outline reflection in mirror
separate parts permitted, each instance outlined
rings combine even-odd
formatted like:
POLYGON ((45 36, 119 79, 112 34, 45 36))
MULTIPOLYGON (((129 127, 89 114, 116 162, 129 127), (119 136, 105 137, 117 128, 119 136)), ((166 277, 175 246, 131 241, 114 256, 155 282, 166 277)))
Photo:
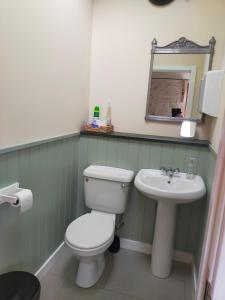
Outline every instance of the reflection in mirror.
POLYGON ((178 117, 192 119, 200 119, 201 115, 198 111, 198 101, 200 93, 201 81, 208 70, 209 56, 208 54, 191 54, 169 55, 171 54, 164 55, 156 54, 154 57, 154 61, 151 84, 150 102, 149 109, 149 114, 157 116, 178 117))
POLYGON ((213 48, 210 43, 209 46, 199 46, 196 44, 183 38, 180 39, 180 40, 164 47, 156 47, 157 43, 155 39, 153 42, 149 87, 146 115, 147 120, 153 119, 156 120, 174 121, 193 120, 198 121, 203 117, 199 111, 199 102, 202 89, 202 81, 207 72, 211 67, 215 41, 214 39, 210 40, 213 42, 213 48))
POLYGON ((196 125, 197 125, 195 121, 183 121, 181 127, 180 135, 181 137, 190 138, 194 138, 196 133, 196 125))

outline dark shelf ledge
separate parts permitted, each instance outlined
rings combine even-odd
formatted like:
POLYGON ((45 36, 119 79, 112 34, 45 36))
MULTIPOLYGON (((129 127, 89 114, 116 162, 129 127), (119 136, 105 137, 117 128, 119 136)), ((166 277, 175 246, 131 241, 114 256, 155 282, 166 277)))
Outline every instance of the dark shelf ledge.
POLYGON ((85 131, 81 131, 80 133, 81 135, 90 136, 97 136, 110 138, 129 139, 138 140, 155 142, 162 143, 182 144, 185 145, 197 146, 208 147, 210 143, 209 142, 208 140, 203 140, 184 138, 177 138, 160 136, 146 135, 142 134, 124 133, 121 132, 105 133, 89 132, 85 131))

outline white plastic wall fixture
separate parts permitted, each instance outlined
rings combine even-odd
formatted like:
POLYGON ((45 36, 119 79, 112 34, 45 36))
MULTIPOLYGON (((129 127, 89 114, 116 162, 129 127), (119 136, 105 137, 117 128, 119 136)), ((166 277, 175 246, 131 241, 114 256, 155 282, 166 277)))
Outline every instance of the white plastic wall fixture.
POLYGON ((193 138, 195 137, 197 124, 195 121, 191 121, 185 120, 187 121, 183 121, 181 127, 180 136, 183 137, 189 138, 193 138))
POLYGON ((222 91, 223 84, 223 80, 225 72, 224 70, 214 70, 212 71, 208 71, 202 83, 202 89, 200 97, 200 101, 201 103, 200 108, 200 112, 209 115, 213 117, 217 117, 218 116, 220 100, 222 91))
POLYGON ((14 194, 22 189, 19 188, 19 183, 15 183, 11 185, 4 188, 0 189, 0 204, 6 203, 6 202, 11 204, 12 205, 16 204, 17 200, 18 200, 16 196, 14 194))

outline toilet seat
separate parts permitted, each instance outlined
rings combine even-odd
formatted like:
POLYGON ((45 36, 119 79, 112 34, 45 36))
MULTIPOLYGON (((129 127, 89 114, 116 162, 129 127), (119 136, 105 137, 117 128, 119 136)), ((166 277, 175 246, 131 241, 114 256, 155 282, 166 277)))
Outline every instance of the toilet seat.
POLYGON ((112 241, 114 235, 115 221, 115 216, 110 214, 102 213, 93 211, 90 213, 88 213, 78 218, 69 225, 66 231, 65 238, 67 244, 74 249, 86 251, 93 249, 104 247, 110 241, 112 241))

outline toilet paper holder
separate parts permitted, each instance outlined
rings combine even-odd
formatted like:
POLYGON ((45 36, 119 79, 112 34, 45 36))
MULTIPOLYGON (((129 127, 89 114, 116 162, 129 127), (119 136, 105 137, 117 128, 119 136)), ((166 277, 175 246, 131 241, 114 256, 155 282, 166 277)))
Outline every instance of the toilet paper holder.
POLYGON ((17 205, 19 202, 19 200, 15 194, 16 193, 24 189, 20 188, 19 187, 19 183, 15 183, 11 185, 4 188, 0 189, 0 204, 7 203, 11 204, 13 207, 13 205, 17 205))

